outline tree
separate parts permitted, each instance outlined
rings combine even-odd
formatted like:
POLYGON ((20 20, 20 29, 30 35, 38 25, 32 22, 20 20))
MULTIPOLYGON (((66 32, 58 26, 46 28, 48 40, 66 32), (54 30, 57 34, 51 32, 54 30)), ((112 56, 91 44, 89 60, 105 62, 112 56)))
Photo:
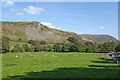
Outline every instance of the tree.
POLYGON ((12 50, 12 52, 23 52, 26 51, 22 48, 24 47, 22 47, 18 44, 15 46, 14 47, 12 50))
POLYGON ((91 53, 93 52, 92 45, 88 45, 86 51, 86 52, 91 53))
POLYGON ((61 52, 62 50, 62 44, 61 43, 58 43, 54 44, 53 48, 55 52, 61 52))
POLYGON ((10 39, 7 37, 2 37, 2 53, 9 52, 10 45, 9 44, 10 39))
POLYGON ((115 42, 104 42, 104 43, 100 45, 100 51, 103 52, 115 51, 116 47, 117 47, 117 43, 115 42))
POLYGON ((46 43, 46 41, 41 41, 40 44, 45 45, 46 43))
POLYGON ((87 41, 86 43, 85 41, 86 47, 87 45, 86 52, 91 53, 93 52, 93 42, 87 41))
POLYGON ((43 47, 39 44, 35 45, 35 52, 43 51, 43 47))
POLYGON ((116 51, 119 52, 120 50, 120 43, 119 43, 116 48, 116 51))
POLYGON ((69 37, 67 40, 73 43, 75 43, 79 41, 77 39, 73 37, 69 37))
POLYGON ((49 47, 47 46, 43 46, 43 51, 49 51, 49 47))
POLYGON ((92 42, 89 41, 85 42, 86 46, 92 45, 93 47, 93 42, 92 42))
POLYGON ((77 52, 85 52, 86 46, 84 43, 85 42, 78 42, 74 44, 77 52))
POLYGON ((29 45, 28 44, 24 44, 23 47, 26 52, 29 52, 29 45))
POLYGON ((70 48, 70 45, 66 43, 64 43, 62 49, 63 52, 68 52, 70 48))
POLYGON ((35 51, 35 47, 33 46, 32 46, 29 48, 29 52, 34 52, 35 51))
POLYGON ((76 47, 72 42, 70 45, 70 47, 69 51, 72 52, 77 52, 76 47))
POLYGON ((99 44, 95 42, 93 45, 93 51, 94 53, 98 53, 99 51, 99 44))
POLYGON ((54 51, 53 47, 52 46, 48 46, 49 50, 47 51, 54 51))
POLYGON ((21 41, 23 39, 19 38, 18 41, 21 41))
POLYGON ((32 40, 29 40, 28 43, 32 45, 32 44, 36 43, 32 40))

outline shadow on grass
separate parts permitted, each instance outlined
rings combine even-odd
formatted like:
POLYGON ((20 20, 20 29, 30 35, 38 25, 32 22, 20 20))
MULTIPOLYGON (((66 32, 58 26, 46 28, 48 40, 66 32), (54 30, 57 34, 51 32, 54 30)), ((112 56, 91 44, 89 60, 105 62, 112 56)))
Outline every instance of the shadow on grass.
POLYGON ((118 70, 116 69, 103 69, 89 68, 84 68, 80 67, 82 68, 60 68, 50 71, 46 71, 36 72, 32 71, 30 72, 26 72, 26 74, 24 75, 20 75, 10 76, 7 77, 11 78, 118 78, 118 70))
POLYGON ((7 66, 16 66, 18 64, 7 64, 9 65, 4 65, 7 66))
POLYGON ((107 64, 105 63, 111 64, 115 63, 113 64, 117 63, 116 60, 110 59, 98 58, 103 61, 92 61, 90 62, 99 63, 104 63, 107 64))
POLYGON ((111 61, 115 61, 113 59, 109 59, 99 58, 100 60, 111 61))
MULTIPOLYGON (((77 67, 73 68, 75 67, 71 68, 58 68, 54 70, 48 71, 46 70, 38 72, 33 71, 29 72, 25 72, 25 75, 21 75, 7 76, 13 80, 31 80, 31 78, 37 80, 36 78, 43 78, 43 79, 45 78, 49 80, 52 79, 62 78, 66 79, 69 78, 73 78, 72 80, 74 80, 74 78, 116 78, 120 78, 119 76, 120 72, 120 65, 112 66, 106 65, 108 66, 104 65, 88 65, 89 68, 78 67, 77 69, 77 67)), ((116 62, 112 60, 103 60, 105 61, 101 60, 103 61, 91 61, 94 63, 106 63, 111 64, 112 62, 112 64, 116 62)), ((103 79, 101 80, 105 80, 107 79, 103 79)), ((3 79, 1 80, 6 80, 4 79, 3 79)), ((118 79, 114 79, 116 80, 118 79)))
POLYGON ((103 58, 98 58, 103 60, 105 59, 103 58))
POLYGON ((117 62, 115 61, 110 61, 104 60, 106 61, 92 61, 90 62, 99 63, 106 63, 104 64, 109 63, 110 64, 111 63, 112 64, 117 62))
MULTIPOLYGON (((120 69, 120 65, 119 64, 115 66, 109 65, 104 65, 98 64, 100 65, 87 65, 90 67, 98 67, 98 68, 102 67, 106 69, 106 68, 109 69, 120 69)), ((117 60, 109 59, 100 58, 98 58, 103 60, 101 61, 92 61, 90 62, 96 63, 109 64, 117 64, 116 61, 117 60)))
POLYGON ((118 69, 116 70, 120 69, 120 65, 115 66, 111 66, 101 65, 87 65, 90 67, 100 67, 98 68, 103 67, 104 69, 108 68, 106 69, 118 69))

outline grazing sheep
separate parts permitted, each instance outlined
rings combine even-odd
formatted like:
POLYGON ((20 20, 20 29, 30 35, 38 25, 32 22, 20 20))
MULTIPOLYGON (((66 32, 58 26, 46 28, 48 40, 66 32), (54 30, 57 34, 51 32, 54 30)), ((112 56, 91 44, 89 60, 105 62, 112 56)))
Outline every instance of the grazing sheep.
POLYGON ((48 54, 45 54, 46 57, 48 54))

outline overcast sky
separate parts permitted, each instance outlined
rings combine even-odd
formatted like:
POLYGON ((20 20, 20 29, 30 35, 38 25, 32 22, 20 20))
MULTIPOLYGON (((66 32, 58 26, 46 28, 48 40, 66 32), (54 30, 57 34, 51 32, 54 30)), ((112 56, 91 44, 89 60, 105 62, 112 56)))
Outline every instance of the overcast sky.
POLYGON ((74 32, 78 34, 107 34, 115 37, 118 38, 118 3, 116 2, 70 2, 72 3, 66 2, 57 2, 59 3, 53 2, 49 2, 45 3, 41 2, 13 2, 9 1, 7 2, 3 2, 2 7, 2 17, 3 21, 38 21, 45 25, 49 26, 50 28, 54 28, 63 30, 65 31, 74 32))

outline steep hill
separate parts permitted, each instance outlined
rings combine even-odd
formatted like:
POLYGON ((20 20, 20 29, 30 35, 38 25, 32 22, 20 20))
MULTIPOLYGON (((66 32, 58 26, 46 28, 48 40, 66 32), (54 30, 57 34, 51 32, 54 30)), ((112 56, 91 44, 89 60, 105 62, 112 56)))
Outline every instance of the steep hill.
POLYGON ((101 43, 107 41, 116 41, 118 40, 113 37, 108 35, 84 35, 86 34, 80 35, 75 34, 77 33, 63 31, 56 29, 50 28, 44 25, 43 25, 39 22, 34 21, 32 22, 2 22, 2 35, 5 36, 9 37, 12 41, 19 41, 17 40, 22 39, 22 42, 25 42, 32 39, 33 40, 40 40, 38 41, 44 40, 50 43, 52 43, 63 42, 63 41, 67 42, 67 38, 70 37, 74 37, 78 39, 80 41, 86 41, 97 42, 101 43))

